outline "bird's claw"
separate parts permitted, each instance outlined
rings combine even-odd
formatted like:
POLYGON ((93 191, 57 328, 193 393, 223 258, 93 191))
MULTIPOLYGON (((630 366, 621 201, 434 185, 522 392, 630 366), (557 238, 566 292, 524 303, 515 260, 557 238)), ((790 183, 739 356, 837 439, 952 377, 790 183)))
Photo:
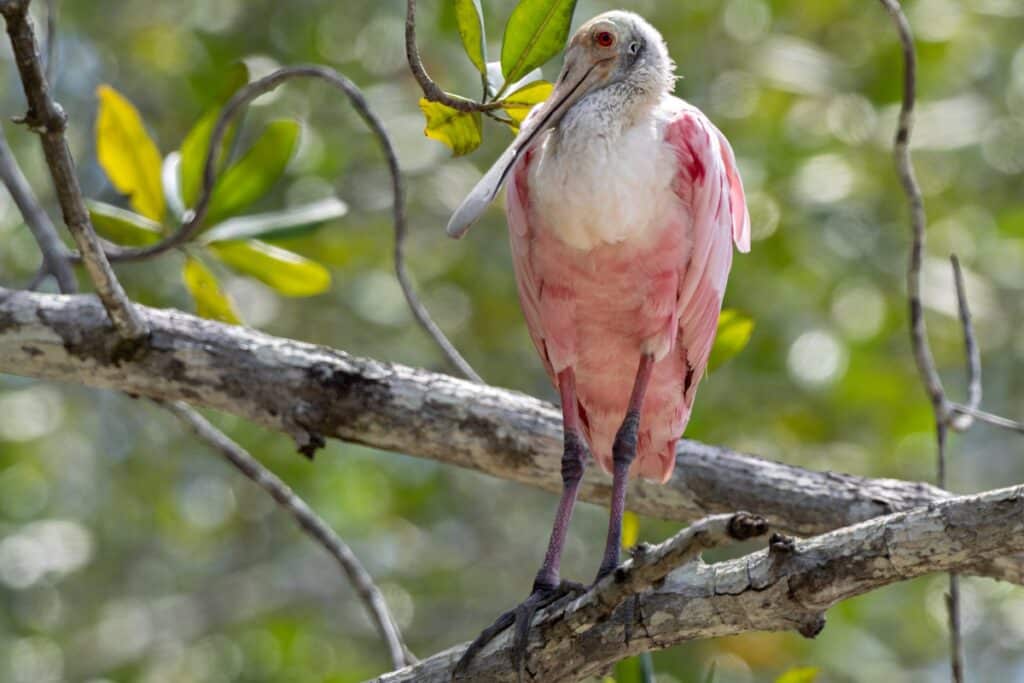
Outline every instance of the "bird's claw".
POLYGON ((529 632, 534 617, 537 611, 568 595, 580 595, 586 591, 586 587, 581 583, 563 580, 556 587, 536 586, 529 597, 516 607, 500 615, 492 625, 483 630, 464 652, 453 671, 453 680, 458 679, 465 671, 472 659, 492 640, 499 634, 511 626, 515 629, 510 655, 519 683, 523 681, 529 632))

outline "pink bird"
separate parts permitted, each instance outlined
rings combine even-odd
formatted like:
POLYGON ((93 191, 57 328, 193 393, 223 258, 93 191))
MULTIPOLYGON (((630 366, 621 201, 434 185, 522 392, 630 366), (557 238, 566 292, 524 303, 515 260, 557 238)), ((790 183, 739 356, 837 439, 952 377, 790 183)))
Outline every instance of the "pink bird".
POLYGON ((750 226, 742 184, 727 138, 697 108, 673 96, 674 66, 661 35, 639 15, 613 10, 585 23, 571 39, 554 93, 524 121, 518 136, 455 212, 447 228, 450 236, 461 237, 508 181, 506 209, 519 296, 531 338, 561 398, 564 428, 563 487, 547 552, 528 599, 485 630, 464 656, 461 667, 499 631, 517 622, 517 663, 521 673, 529 626, 536 609, 563 594, 569 585, 560 578, 560 558, 589 450, 613 481, 609 528, 598 580, 618 566, 627 478, 638 477, 665 482, 673 472, 676 442, 684 432, 712 348, 735 245, 743 253, 750 249, 750 226))

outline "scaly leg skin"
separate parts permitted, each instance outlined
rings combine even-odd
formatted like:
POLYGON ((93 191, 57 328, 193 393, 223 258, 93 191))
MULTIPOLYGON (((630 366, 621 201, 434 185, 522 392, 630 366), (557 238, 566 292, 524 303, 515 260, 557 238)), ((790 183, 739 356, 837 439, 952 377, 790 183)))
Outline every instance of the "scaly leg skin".
POLYGON ((503 614, 474 640, 463 654, 453 672, 453 679, 457 679, 466 669, 477 653, 497 635, 514 624, 515 636, 511 652, 513 665, 521 682, 523 678, 529 631, 537 611, 567 594, 584 592, 581 584, 560 580, 560 560, 583 473, 587 451, 580 424, 573 371, 567 368, 557 376, 562 405, 565 440, 561 466, 563 490, 557 510, 547 551, 542 565, 536 576, 530 596, 517 607, 503 614))
POLYGON ((654 363, 654 357, 648 353, 641 357, 627 412, 613 444, 613 483, 608 532, 604 554, 595 582, 612 572, 618 566, 621 541, 622 522, 625 506, 626 489, 629 469, 636 455, 638 433, 641 410, 654 363))

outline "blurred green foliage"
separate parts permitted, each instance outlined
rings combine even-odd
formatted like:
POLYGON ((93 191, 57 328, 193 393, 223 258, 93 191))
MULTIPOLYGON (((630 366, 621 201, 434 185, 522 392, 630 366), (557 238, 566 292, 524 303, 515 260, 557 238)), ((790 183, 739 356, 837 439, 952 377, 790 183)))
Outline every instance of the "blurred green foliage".
MULTIPOLYGON (((753 251, 736 257, 726 303, 757 321, 748 347, 704 382, 687 436, 810 467, 927 480, 935 470, 930 413, 909 353, 902 283, 909 230, 889 151, 900 85, 899 48, 888 18, 876 4, 858 1, 720 0, 602 2, 580 0, 573 25, 617 5, 640 12, 663 32, 679 70, 678 94, 703 108, 736 148, 753 218, 753 251)), ((385 670, 387 655, 337 568, 264 498, 159 409, 120 395, 3 376, 0 392, 0 681, 357 681, 385 670)), ((284 63, 325 62, 357 81, 393 136, 409 186, 410 268, 437 321, 489 382, 554 398, 521 322, 500 210, 490 211, 470 239, 455 243, 443 237, 446 217, 510 138, 506 126, 483 118, 483 144, 472 156, 452 159, 448 148, 424 136, 417 86, 407 72, 402 41, 404 3, 246 0, 61 3, 56 96, 70 115, 70 141, 87 197, 123 209, 129 205, 96 160, 97 87, 106 83, 133 103, 157 149, 170 150, 222 105, 233 65, 243 61, 255 78, 284 63)), ((916 0, 907 4, 922 61, 915 155, 931 222, 924 292, 937 360, 951 395, 963 392, 963 355, 947 258, 952 250, 962 259, 983 354, 986 408, 1024 417, 1024 202, 1024 6, 1017 0, 916 0)), ((470 637, 525 595, 542 556, 555 502, 549 494, 420 460, 333 442, 312 464, 296 455, 291 441, 228 416, 213 415, 216 422, 288 481, 347 539, 380 583, 415 652, 423 656, 470 637)), ((294 299, 195 248, 247 324, 279 334, 412 365, 446 369, 443 359, 413 322, 391 273, 390 190, 381 155, 359 120, 333 91, 298 82, 257 100, 237 130, 237 150, 248 150, 273 120, 298 120, 302 130, 284 172, 246 210, 262 214, 338 200, 351 209, 307 232, 263 235, 265 242, 326 266, 332 283, 321 295, 294 299)), ((653 656, 658 683, 699 681, 714 661, 716 683, 769 683, 790 669, 818 668, 817 683, 947 681, 943 576, 891 587, 835 607, 814 642, 789 633, 762 633, 683 645, 653 656)), ((964 582, 964 629, 972 681, 1017 681, 1024 677, 1024 590, 970 578, 964 582)), ((952 442, 950 481, 956 491, 980 490, 1024 480, 1020 438, 980 426, 952 442)), ((464 53, 453 2, 420 2, 419 45, 429 73, 450 92, 475 93, 482 74, 464 53)), ((174 252, 154 261, 117 267, 129 292, 145 303, 189 309, 194 305, 180 278, 187 258, 174 252)), ((0 191, 0 283, 26 283, 39 263, 38 251, 8 197, 0 191)), ((604 537, 605 510, 581 504, 562 565, 567 578, 586 580, 594 573, 604 537)), ((35 138, 4 122, 16 154, 53 215, 58 215, 35 138)), ((24 107, 6 44, 0 51, 4 121, 24 107)), ((507 23, 514 1, 481 1, 488 27, 507 23)), ((677 525, 641 518, 639 539, 659 541, 677 525)), ((147 227, 162 231, 177 224, 169 203, 162 222, 147 227)), ((500 55, 502 42, 490 32, 486 54, 500 55)))
MULTIPOLYGON (((282 248, 252 238, 297 237, 347 213, 347 205, 334 197, 276 212, 241 217, 237 214, 268 193, 283 175, 296 148, 301 127, 294 119, 270 121, 238 160, 226 164, 237 127, 233 121, 227 127, 212 165, 217 174, 211 188, 201 237, 191 240, 181 279, 194 300, 196 314, 236 325, 243 321, 231 296, 223 290, 215 273, 201 262, 202 256, 211 256, 236 272, 256 278, 285 296, 312 296, 326 291, 332 282, 328 270, 319 263, 282 248)), ((201 195, 205 166, 220 108, 216 106, 203 115, 187 134, 179 150, 162 159, 159 150, 147 132, 138 110, 122 95, 106 84, 96 89, 99 102, 96 129, 97 159, 114 188, 127 197, 136 213, 92 199, 87 204, 97 233, 121 246, 143 246, 156 243, 178 227, 165 224, 165 208, 171 206, 174 221, 183 223, 201 195)), ((226 99, 248 82, 248 69, 243 62, 229 66, 227 85, 221 92, 226 99)))

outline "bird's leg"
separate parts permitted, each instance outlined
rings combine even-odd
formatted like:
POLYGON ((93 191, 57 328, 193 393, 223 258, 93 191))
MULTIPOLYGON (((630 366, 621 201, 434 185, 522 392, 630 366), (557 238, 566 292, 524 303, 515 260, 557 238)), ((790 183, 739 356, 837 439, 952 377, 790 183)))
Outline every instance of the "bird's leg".
POLYGON ((628 472, 636 454, 641 410, 654 363, 652 354, 642 354, 626 415, 613 443, 613 483, 608 532, 605 550, 596 580, 599 580, 611 572, 618 565, 628 472))
POLYGON ((452 673, 456 677, 463 672, 470 661, 492 639, 510 626, 515 625, 515 636, 511 653, 513 665, 522 681, 529 630, 536 612, 564 595, 583 590, 583 585, 560 580, 560 561, 585 465, 587 450, 580 423, 573 370, 569 368, 558 374, 558 383, 562 406, 564 433, 564 447, 561 465, 563 489, 556 513, 548 548, 542 565, 535 578, 530 596, 517 607, 503 614, 474 640, 463 654, 452 673))

